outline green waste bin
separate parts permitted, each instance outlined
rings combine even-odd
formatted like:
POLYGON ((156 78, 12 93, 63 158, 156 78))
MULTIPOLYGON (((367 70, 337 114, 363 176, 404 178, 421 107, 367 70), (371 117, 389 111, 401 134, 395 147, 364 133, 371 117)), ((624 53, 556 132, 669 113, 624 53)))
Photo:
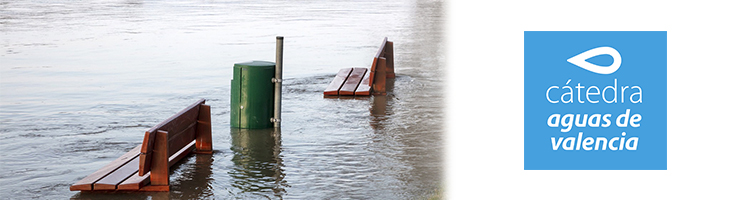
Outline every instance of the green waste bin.
POLYGON ((275 63, 264 61, 254 61, 243 63, 237 63, 234 65, 233 78, 231 82, 230 119, 230 126, 237 128, 256 129, 273 128, 272 120, 274 109, 274 84, 272 80, 275 74, 275 63))

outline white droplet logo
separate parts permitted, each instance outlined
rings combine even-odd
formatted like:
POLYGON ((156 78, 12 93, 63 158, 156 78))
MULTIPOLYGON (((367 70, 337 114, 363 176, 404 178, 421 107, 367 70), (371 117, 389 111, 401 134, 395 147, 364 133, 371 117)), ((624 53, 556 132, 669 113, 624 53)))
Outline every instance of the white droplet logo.
POLYGON ((600 74, 609 74, 613 73, 618 70, 621 64, 621 57, 618 51, 611 47, 604 46, 592 49, 572 57, 567 60, 570 63, 592 72, 600 74), (604 55, 604 54, 612 56, 614 60, 610 66, 602 66, 596 65, 586 61, 588 59, 600 55, 604 55))

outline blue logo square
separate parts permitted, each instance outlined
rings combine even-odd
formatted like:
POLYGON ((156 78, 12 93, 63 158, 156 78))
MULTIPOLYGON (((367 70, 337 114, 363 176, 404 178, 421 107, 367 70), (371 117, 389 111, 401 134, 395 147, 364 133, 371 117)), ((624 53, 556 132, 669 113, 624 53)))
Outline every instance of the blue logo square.
POLYGON ((524 170, 667 170, 667 31, 594 31, 590 32, 572 31, 525 31, 524 36, 524 170))

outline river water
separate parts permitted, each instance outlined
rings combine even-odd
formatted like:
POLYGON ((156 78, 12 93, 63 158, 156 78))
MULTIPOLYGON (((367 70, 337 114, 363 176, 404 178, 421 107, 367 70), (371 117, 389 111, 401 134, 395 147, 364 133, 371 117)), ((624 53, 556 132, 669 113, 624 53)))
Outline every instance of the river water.
POLYGON ((443 85, 444 78, 443 1, 338 1, 185 1, 177 0, 9 1, 1 0, 0 5, 0 152, 0 199, 157 199, 180 198, 249 199, 427 199, 443 188, 443 85), (144 131, 200 98, 205 98, 212 107, 213 138, 215 153, 211 155, 191 155, 171 169, 169 193, 85 193, 68 191, 70 185, 105 165, 142 142, 144 131), (274 61, 275 38, 279 35, 285 37, 282 128, 278 130, 240 130, 229 127, 229 98, 233 64, 254 60, 274 61), (396 79, 389 83, 388 95, 363 98, 324 98, 322 92, 340 67, 368 67, 384 36, 394 42, 396 79))

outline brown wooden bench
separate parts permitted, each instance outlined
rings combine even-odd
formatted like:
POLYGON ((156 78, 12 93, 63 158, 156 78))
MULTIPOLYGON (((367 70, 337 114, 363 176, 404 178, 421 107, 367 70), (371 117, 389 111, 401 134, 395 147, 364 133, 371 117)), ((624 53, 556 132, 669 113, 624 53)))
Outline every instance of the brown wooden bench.
POLYGON ((191 153, 212 153, 210 106, 205 104, 205 99, 201 99, 145 132, 143 143, 137 146, 114 161, 77 182, 70 187, 70 191, 169 191, 169 167, 191 153))
POLYGON ((395 78, 393 59, 393 43, 386 37, 383 41, 373 60, 372 65, 369 69, 365 68, 344 68, 339 71, 332 81, 324 91, 324 95, 329 96, 368 96, 372 94, 379 95, 386 95, 386 78, 395 78))

